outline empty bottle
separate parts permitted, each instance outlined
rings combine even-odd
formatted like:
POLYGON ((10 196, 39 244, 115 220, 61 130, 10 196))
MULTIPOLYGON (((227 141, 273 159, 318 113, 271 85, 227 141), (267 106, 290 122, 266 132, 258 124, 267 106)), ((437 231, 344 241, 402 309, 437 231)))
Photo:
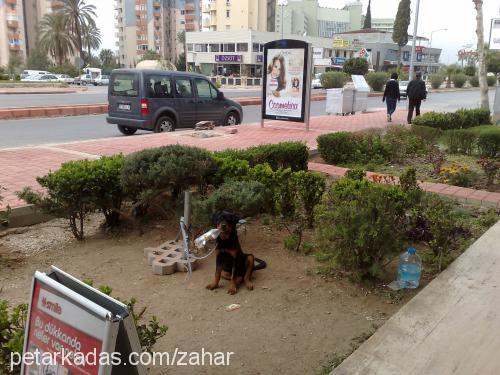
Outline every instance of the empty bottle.
POLYGON ((408 288, 413 289, 418 287, 420 280, 422 267, 422 263, 420 257, 416 253, 416 248, 410 247, 401 255, 399 259, 398 276, 398 282, 401 288, 408 288))
POLYGON ((201 248, 206 246, 207 242, 218 237, 220 233, 220 229, 212 229, 207 232, 196 238, 194 242, 196 247, 201 248))

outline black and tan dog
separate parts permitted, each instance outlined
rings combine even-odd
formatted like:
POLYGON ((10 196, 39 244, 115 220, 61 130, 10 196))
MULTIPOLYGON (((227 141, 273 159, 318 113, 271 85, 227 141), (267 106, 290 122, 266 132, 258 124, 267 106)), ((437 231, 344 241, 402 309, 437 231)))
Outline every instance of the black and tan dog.
MULTIPOLYGON (((211 291, 218 287, 221 277, 229 281, 228 290, 228 294, 235 294, 240 286, 243 282, 248 290, 253 290, 252 275, 255 269, 254 265, 255 259, 253 255, 243 253, 239 242, 236 225, 239 221, 239 217, 226 211, 221 211, 214 214, 214 220, 215 224, 220 231, 219 237, 216 240, 216 269, 214 281, 205 287, 211 291)), ((265 264, 265 262, 259 261, 265 264)))

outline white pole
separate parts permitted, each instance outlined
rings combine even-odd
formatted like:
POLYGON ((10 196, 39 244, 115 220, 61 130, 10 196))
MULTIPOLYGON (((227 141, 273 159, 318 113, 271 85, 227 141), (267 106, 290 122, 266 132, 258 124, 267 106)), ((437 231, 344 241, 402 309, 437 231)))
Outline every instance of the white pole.
POLYGON ((415 19, 414 24, 414 28, 412 46, 410 61, 410 65, 409 80, 411 81, 413 77, 414 63, 414 58, 416 45, 416 41, 418 28, 418 24, 419 10, 420 0, 417 0, 416 11, 415 19))
POLYGON ((284 21, 283 16, 284 2, 282 2, 281 5, 281 37, 282 41, 284 39, 283 34, 284 36, 284 21))

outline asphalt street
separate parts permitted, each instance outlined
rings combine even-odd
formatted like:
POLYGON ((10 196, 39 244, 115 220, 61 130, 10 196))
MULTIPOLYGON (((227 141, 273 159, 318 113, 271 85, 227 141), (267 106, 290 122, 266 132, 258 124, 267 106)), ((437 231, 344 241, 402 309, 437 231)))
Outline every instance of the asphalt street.
MULTIPOLYGON (((97 115, 93 116, 85 116, 15 120, 8 120, 0 121, 0 149, 37 145, 70 142, 123 136, 114 125, 106 124, 105 115, 97 115)), ((461 108, 474 108, 479 106, 479 91, 465 91, 463 92, 441 93, 430 94, 427 101, 423 103, 422 108, 426 110, 451 111, 461 108)), ((244 111, 244 124, 260 122, 261 106, 245 106, 244 111)), ((325 115, 325 101, 311 102, 311 116, 325 115)), ((374 110, 384 108, 381 98, 368 98, 368 110, 374 110)), ((399 102, 398 108, 406 108, 406 100, 399 102)), ((490 90, 490 103, 493 104, 494 92, 490 90)), ((135 137, 149 132, 137 132, 135 137)))

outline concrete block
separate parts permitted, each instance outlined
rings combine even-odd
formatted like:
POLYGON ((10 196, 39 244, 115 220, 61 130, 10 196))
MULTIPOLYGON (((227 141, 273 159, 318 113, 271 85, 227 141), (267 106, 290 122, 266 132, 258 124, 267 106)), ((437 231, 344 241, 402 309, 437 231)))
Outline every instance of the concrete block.
MULTIPOLYGON (((183 251, 183 245, 182 241, 168 241, 157 247, 149 247, 144 249, 144 254, 147 259, 149 265, 151 265, 153 274, 158 275, 168 275, 177 272, 187 272, 187 260, 183 259, 184 254, 183 251)), ((197 267, 197 261, 195 260, 190 263, 193 270, 197 267)))

